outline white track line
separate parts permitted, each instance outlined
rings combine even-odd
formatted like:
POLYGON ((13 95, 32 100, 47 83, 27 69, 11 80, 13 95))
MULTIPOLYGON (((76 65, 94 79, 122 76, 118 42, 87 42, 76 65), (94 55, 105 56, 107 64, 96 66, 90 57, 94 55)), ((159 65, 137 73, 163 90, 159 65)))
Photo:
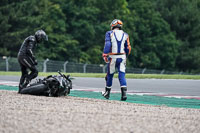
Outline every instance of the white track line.
POLYGON ((8 81, 0 80, 0 85, 4 85, 13 86, 18 86, 19 82, 12 81, 8 81))

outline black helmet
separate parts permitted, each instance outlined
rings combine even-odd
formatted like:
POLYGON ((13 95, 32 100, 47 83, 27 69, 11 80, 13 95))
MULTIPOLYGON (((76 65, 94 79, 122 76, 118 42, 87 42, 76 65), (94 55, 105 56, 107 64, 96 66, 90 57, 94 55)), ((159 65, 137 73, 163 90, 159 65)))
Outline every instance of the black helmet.
POLYGON ((44 31, 42 30, 38 30, 37 32, 36 30, 35 36, 38 43, 42 42, 43 40, 48 41, 48 37, 44 31))

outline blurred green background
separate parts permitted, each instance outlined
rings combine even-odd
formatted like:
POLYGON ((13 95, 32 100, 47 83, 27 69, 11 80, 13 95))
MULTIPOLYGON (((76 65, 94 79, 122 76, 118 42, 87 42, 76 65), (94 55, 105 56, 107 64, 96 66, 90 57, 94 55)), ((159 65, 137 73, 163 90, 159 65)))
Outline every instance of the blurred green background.
POLYGON ((111 21, 116 18, 122 20, 123 24, 123 30, 129 34, 132 48, 132 52, 128 59, 127 65, 130 67, 140 68, 163 69, 174 71, 180 71, 192 73, 200 73, 200 0, 1 0, 0 5, 0 57, 5 56, 16 57, 19 49, 24 39, 30 35, 34 35, 37 30, 42 29, 49 35, 49 43, 39 44, 35 54, 38 59, 44 59, 48 58, 54 60, 67 61, 92 64, 103 64, 102 53, 104 46, 105 33, 109 30, 111 21))

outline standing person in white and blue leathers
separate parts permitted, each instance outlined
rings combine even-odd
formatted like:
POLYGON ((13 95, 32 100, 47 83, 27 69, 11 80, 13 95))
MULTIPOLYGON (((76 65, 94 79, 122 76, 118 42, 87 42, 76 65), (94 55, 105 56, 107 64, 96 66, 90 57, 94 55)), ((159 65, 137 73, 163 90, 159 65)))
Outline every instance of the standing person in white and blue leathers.
POLYGON ((119 69, 118 70, 118 76, 121 88, 121 100, 124 101, 127 99, 126 93, 127 91, 127 85, 125 75, 126 64, 126 60, 131 51, 131 47, 130 45, 129 38, 128 34, 123 31, 122 29, 122 25, 123 25, 122 21, 118 19, 114 19, 110 25, 111 29, 111 31, 107 31, 105 37, 105 45, 103 53, 103 55, 102 55, 104 60, 107 64, 107 74, 105 80, 106 78, 106 84, 105 91, 102 95, 107 99, 109 99, 113 78, 115 72, 115 68, 119 69))

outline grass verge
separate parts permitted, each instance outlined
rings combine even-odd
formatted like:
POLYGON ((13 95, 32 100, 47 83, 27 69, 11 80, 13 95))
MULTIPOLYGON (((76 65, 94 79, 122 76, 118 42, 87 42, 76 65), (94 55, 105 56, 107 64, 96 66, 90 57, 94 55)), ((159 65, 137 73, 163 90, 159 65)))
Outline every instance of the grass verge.
MULTIPOLYGON (((174 75, 158 74, 126 74, 126 78, 139 79, 147 79, 145 78, 152 79, 191 79, 200 80, 200 75, 174 75)), ((106 74, 104 73, 66 73, 66 75, 69 74, 73 77, 89 77, 104 78, 106 74)), ((0 75, 9 75, 20 76, 21 74, 21 72, 10 72, 0 71, 0 75)), ((59 73, 53 72, 48 72, 46 73, 40 72, 39 75, 40 76, 56 75, 59 73)), ((117 78, 117 76, 119 75, 115 74, 115 78, 117 78)))

